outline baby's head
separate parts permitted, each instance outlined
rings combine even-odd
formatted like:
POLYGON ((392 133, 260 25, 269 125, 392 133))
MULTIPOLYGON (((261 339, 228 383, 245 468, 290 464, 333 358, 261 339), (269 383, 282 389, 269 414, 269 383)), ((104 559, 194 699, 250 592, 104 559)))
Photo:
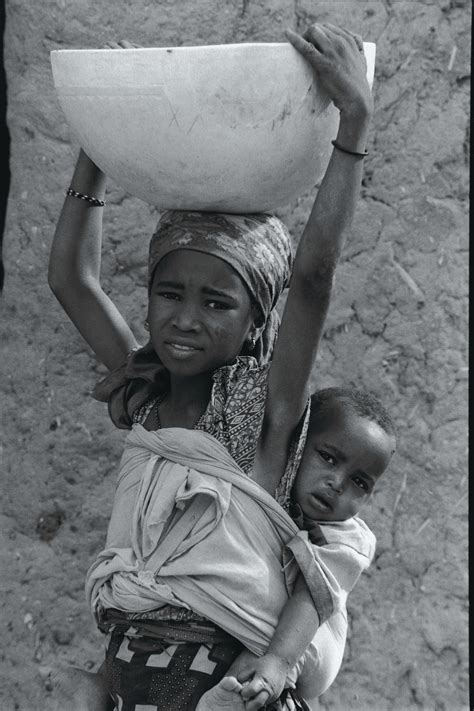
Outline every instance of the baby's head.
POLYGON ((293 489, 294 500, 299 504, 306 519, 320 521, 343 521, 357 514, 362 506, 369 500, 378 480, 388 466, 395 449, 396 439, 392 420, 377 398, 370 393, 350 388, 329 388, 314 393, 311 399, 311 413, 305 449, 293 489))

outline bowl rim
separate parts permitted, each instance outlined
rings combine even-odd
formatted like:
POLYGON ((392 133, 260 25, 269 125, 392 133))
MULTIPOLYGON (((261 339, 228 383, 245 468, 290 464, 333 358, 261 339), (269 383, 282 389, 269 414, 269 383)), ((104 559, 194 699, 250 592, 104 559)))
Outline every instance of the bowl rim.
MULTIPOLYGON (((115 49, 107 48, 80 48, 58 49, 51 50, 49 54, 70 54, 74 53, 79 54, 84 53, 98 52, 102 53, 109 52, 120 53, 127 52, 130 56, 130 53, 157 52, 167 52, 165 53, 179 52, 209 50, 216 51, 225 48, 246 48, 250 47, 261 48, 263 47, 275 49, 293 47, 290 42, 243 42, 239 43, 215 44, 181 46, 148 47, 120 48, 115 49)), ((376 46, 376 42, 368 42, 364 41, 363 45, 376 46)))

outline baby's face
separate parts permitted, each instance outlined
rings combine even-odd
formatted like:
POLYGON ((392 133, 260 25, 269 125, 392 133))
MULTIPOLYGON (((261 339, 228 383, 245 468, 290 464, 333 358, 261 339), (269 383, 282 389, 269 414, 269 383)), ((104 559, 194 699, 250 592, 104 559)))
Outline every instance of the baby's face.
POLYGON ((320 521, 342 521, 354 516, 370 497, 378 479, 387 467, 395 448, 395 439, 376 423, 355 413, 336 400, 325 413, 312 418, 304 453, 294 486, 294 496, 306 519, 320 521))

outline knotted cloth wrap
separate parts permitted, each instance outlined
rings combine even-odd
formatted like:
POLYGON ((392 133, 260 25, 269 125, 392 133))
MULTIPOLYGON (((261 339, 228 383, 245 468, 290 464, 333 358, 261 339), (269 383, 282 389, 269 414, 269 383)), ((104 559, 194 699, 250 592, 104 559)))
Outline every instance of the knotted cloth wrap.
MULTIPOLYGON (((351 548, 333 545, 348 538, 353 542, 361 538, 359 520, 325 525, 325 535, 333 544, 320 548, 309 543, 307 532, 299 529, 272 497, 241 470, 223 446, 208 433, 180 428, 168 428, 151 432, 136 423, 127 437, 121 463, 106 544, 87 573, 86 594, 92 612, 110 608, 131 612, 145 612, 169 604, 190 608, 213 622, 258 654, 263 652, 272 638, 280 615, 299 573, 304 576, 322 623, 304 657, 301 693, 309 698, 324 692, 337 674, 343 655, 347 625, 345 602, 347 594, 369 561, 365 560, 359 565, 352 561, 351 548), (344 579, 344 590, 340 589, 337 579, 344 579)), ((288 679, 293 685, 301 663, 288 679)))
MULTIPOLYGON (((277 217, 266 214, 241 215, 217 213, 181 211, 165 211, 162 215, 150 243, 148 269, 148 285, 150 289, 156 265, 169 253, 179 249, 188 249, 213 255, 220 258, 234 268, 246 286, 252 299, 260 309, 265 321, 265 327, 251 354, 261 366, 269 361, 278 330, 279 318, 275 307, 284 288, 289 284, 293 259, 290 234, 284 224, 277 217)), ((130 413, 165 387, 168 376, 150 342, 131 354, 125 366, 112 373, 96 386, 93 394, 96 399, 109 402, 109 410, 113 421, 119 427, 131 427, 130 413), (143 381, 133 383, 134 378, 143 381)))
MULTIPOLYGON (((98 606, 132 612, 144 612, 169 604, 187 607, 206 617, 258 653, 262 653, 271 638, 280 612, 294 583, 298 571, 296 561, 282 561, 282 547, 298 535, 299 529, 271 496, 241 470, 224 447, 216 439, 204 432, 179 428, 167 428, 151 432, 136 423, 126 438, 105 547, 87 573, 86 591, 91 609, 94 613, 98 606), (203 504, 201 511, 192 518, 189 527, 181 528, 184 513, 194 504, 203 504), (289 563, 282 574, 282 562, 289 563)), ((324 579, 314 589, 315 598, 326 587, 324 579)))

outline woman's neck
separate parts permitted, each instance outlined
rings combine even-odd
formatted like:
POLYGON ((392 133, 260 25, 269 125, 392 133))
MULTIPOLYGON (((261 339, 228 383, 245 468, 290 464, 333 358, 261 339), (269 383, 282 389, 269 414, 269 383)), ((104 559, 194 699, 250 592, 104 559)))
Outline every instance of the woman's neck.
POLYGON ((170 374, 168 400, 178 407, 188 408, 194 405, 207 405, 210 398, 212 387, 212 373, 189 377, 177 377, 170 374))
POLYGON ((159 406, 159 420, 162 427, 176 427, 193 428, 206 409, 210 399, 212 387, 212 373, 191 377, 175 377, 170 373, 169 390, 167 395, 159 406))

